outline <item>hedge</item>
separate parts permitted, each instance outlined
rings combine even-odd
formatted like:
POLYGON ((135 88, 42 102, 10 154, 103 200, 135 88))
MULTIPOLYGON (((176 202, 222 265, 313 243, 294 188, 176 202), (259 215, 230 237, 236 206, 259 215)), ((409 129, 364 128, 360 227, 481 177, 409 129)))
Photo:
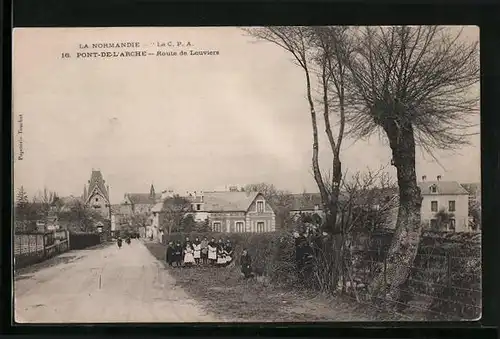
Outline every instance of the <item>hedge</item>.
POLYGON ((187 233, 173 233, 164 237, 164 245, 170 241, 179 241, 184 242, 187 235, 192 242, 197 238, 201 241, 205 236, 209 241, 213 238, 217 241, 221 238, 225 243, 228 239, 232 242, 234 249, 234 257, 237 261, 241 255, 243 248, 247 249, 252 259, 252 265, 256 274, 265 276, 275 283, 286 286, 291 286, 295 285, 299 282, 295 266, 295 249, 294 240, 290 233, 282 231, 267 233, 216 233, 212 232, 202 233, 195 232, 187 233))

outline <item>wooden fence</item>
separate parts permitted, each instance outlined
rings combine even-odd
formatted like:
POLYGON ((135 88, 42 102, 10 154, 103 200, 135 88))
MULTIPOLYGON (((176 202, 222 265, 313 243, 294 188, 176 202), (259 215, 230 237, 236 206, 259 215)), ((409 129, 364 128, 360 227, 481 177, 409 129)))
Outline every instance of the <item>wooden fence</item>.
POLYGON ((70 249, 69 238, 69 232, 65 230, 52 232, 24 233, 19 233, 14 235, 14 256, 17 269, 28 266, 35 263, 40 262, 56 255, 67 251, 70 249))

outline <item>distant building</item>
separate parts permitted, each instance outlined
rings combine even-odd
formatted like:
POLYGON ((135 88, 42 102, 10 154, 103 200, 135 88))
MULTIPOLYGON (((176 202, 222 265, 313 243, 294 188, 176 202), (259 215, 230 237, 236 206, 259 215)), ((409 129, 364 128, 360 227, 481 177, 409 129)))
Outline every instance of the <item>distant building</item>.
MULTIPOLYGON (((208 221, 210 229, 214 232, 236 233, 253 232, 275 232, 275 213, 272 207, 266 200, 262 194, 256 192, 226 191, 219 191, 217 192, 187 192, 185 198, 191 203, 190 214, 194 216, 195 221, 208 221)), ((153 218, 151 228, 148 232, 148 236, 159 237, 160 229, 160 216, 163 211, 163 202, 159 202, 152 208, 153 218)), ((164 194, 163 199, 173 196, 173 192, 169 191, 164 194)))
POLYGON ((290 211, 290 216, 296 220, 302 215, 307 215, 311 216, 315 215, 323 220, 325 215, 323 208, 321 196, 319 193, 304 193, 300 194, 296 194, 292 195, 292 201, 290 211))
POLYGON ((423 198, 421 210, 421 218, 426 227, 432 229, 438 228, 438 212, 442 211, 450 217, 445 229, 446 231, 465 232, 471 231, 469 224, 469 204, 468 206, 469 192, 456 181, 445 181, 441 180, 441 176, 438 176, 436 181, 427 181, 425 175, 418 184, 423 198))
POLYGON ((267 232, 274 232, 276 227, 275 224, 275 213, 271 205, 269 204, 261 193, 255 192, 228 191, 230 192, 204 192, 201 204, 202 211, 208 213, 208 220, 212 231, 217 232, 237 233, 250 232, 260 233, 267 232))
POLYGON ((84 192, 83 199, 85 206, 89 207, 93 209, 99 213, 106 219, 111 220, 110 210, 111 212, 111 207, 109 199, 109 186, 105 186, 105 181, 100 171, 98 170, 92 170, 91 177, 88 183, 88 188, 84 185, 84 192))
MULTIPOLYGON (((441 231, 468 232, 473 231, 469 225, 469 194, 466 189, 456 181, 443 181, 439 175, 435 181, 427 181, 425 175, 418 184, 421 191, 422 197, 421 218, 425 228, 432 229, 437 229, 440 222, 439 218, 439 214, 443 212, 446 214, 447 218, 445 225, 441 224, 441 231)), ((358 196, 353 202, 355 206, 362 206, 367 207, 367 201, 363 201, 365 197, 370 196, 369 203, 371 208, 378 209, 383 205, 387 210, 387 228, 395 228, 397 219, 399 202, 398 190, 393 188, 381 189, 376 188, 369 191, 365 194, 357 194, 358 196)), ((319 193, 295 194, 290 214, 295 217, 301 214, 318 215, 324 218, 324 213, 321 202, 321 197, 319 193)), ((346 202, 349 198, 347 194, 342 193, 339 199, 341 204, 346 202)), ((342 215, 340 210, 337 215, 337 221, 342 215)), ((480 192, 475 195, 480 198, 480 192)))

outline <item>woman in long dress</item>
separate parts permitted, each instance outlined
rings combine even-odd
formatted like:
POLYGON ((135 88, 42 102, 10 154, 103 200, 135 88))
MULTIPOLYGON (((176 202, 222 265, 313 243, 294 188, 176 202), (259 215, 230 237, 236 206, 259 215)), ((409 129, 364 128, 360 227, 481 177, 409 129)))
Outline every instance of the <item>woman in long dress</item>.
POLYGON ((194 254, 193 254, 196 264, 199 265, 201 256, 201 243, 197 237, 193 243, 193 246, 194 254))
POLYGON ((219 239, 217 246, 217 264, 221 266, 225 264, 226 262, 226 254, 225 245, 222 239, 219 239))
POLYGON ((192 243, 188 240, 186 243, 184 250, 184 265, 188 267, 194 264, 195 263, 194 256, 194 249, 192 243))
POLYGON ((206 237, 204 237, 201 243, 201 258, 203 265, 207 265, 208 261, 208 241, 206 237))
POLYGON ((213 265, 216 263, 217 257, 217 245, 214 238, 212 238, 210 242, 208 244, 208 260, 211 262, 209 263, 213 265))
POLYGON ((174 249, 174 256, 173 260, 176 265, 176 267, 181 267, 182 265, 183 249, 181 244, 180 241, 177 241, 177 242, 174 249))
POLYGON ((233 247, 231 241, 228 239, 224 247, 225 253, 225 264, 229 264, 232 262, 233 252, 233 247))

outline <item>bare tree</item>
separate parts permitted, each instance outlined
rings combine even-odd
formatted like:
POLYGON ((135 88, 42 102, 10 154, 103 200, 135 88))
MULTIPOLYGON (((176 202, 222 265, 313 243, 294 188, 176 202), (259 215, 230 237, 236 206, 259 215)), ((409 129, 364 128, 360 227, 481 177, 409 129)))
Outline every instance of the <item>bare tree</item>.
MULTIPOLYGON (((399 286, 405 282, 409 274, 409 269, 416 255, 422 227, 420 214, 421 202, 421 193, 417 185, 415 169, 415 147, 419 146, 429 153, 436 149, 453 149, 467 143, 471 127, 470 116, 478 111, 478 95, 470 95, 471 87, 479 83, 478 43, 461 41, 461 31, 454 35, 449 29, 430 26, 413 27, 403 26, 389 27, 364 27, 357 35, 357 47, 353 58, 346 59, 350 72, 350 106, 357 108, 347 118, 354 136, 365 137, 381 129, 387 138, 392 152, 392 163, 397 169, 400 202, 396 232, 388 256, 389 296, 398 300, 399 286)), ((372 286, 375 294, 384 291, 383 280, 381 275, 372 286)))
POLYGON ((161 221, 160 223, 165 230, 166 228, 167 234, 171 234, 173 229, 180 227, 182 221, 186 215, 192 210, 191 206, 191 202, 187 199, 178 195, 175 195, 166 199, 163 203, 163 208, 161 214, 161 221))
POLYGON ((276 26, 263 28, 254 28, 245 30, 255 37, 273 43, 287 51, 292 55, 295 63, 304 70, 307 100, 309 105, 309 113, 311 117, 313 142, 312 148, 313 152, 312 161, 313 174, 321 196, 326 218, 325 226, 332 233, 338 232, 336 225, 337 203, 342 175, 340 156, 340 151, 344 134, 345 121, 347 68, 346 63, 352 50, 347 27, 298 27, 276 26), (332 182, 326 182, 319 165, 319 144, 318 139, 317 102, 321 108, 325 124, 325 132, 328 138, 333 157, 332 158, 329 178, 332 182), (338 107, 339 121, 339 128, 336 138, 332 129, 331 117, 333 109, 338 107), (314 85, 317 79, 319 86, 319 98, 315 97, 314 85))

